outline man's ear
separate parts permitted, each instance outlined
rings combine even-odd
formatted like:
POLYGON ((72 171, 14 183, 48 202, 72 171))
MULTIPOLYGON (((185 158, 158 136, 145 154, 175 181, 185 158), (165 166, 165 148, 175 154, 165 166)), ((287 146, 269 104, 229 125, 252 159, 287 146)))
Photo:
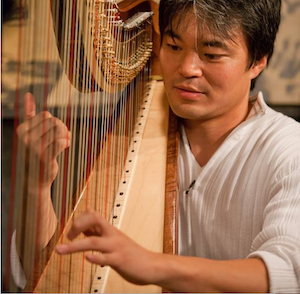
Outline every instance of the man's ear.
POLYGON ((267 56, 263 56, 260 60, 257 61, 251 66, 250 71, 251 72, 250 75, 251 79, 254 79, 263 71, 267 64, 267 56))

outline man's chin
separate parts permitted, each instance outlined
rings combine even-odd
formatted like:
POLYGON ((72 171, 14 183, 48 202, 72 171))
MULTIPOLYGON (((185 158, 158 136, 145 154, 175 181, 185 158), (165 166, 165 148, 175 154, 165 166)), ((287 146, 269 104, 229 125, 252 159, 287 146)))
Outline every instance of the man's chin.
POLYGON ((182 119, 189 120, 201 120, 202 118, 201 112, 194 109, 191 109, 171 107, 172 110, 174 114, 178 117, 182 119))

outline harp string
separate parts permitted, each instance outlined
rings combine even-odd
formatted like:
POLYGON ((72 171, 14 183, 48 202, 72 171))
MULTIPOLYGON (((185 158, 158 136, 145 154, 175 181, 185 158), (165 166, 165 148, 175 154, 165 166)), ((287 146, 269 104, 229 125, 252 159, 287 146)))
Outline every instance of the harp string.
MULTIPOLYGON (((72 62, 72 57, 75 51, 70 48, 71 44, 72 37, 70 36, 74 34, 74 26, 72 26, 73 18, 73 12, 74 8, 72 6, 73 3, 68 0, 63 3, 65 12, 62 16, 66 18, 62 20, 62 30, 63 34, 62 39, 63 40, 61 45, 63 49, 63 54, 61 54, 62 61, 65 66, 65 70, 69 75, 70 81, 74 82, 72 75, 72 69, 73 71, 72 62)), ((69 213, 68 202, 69 198, 66 179, 67 175, 66 167, 68 166, 68 156, 71 156, 69 150, 65 150, 64 154, 60 155, 60 160, 59 164, 60 170, 64 171, 60 175, 58 189, 55 195, 57 199, 59 215, 59 222, 58 226, 60 231, 64 228, 68 213, 69 213)), ((66 109, 70 108, 71 84, 66 87, 61 88, 63 89, 58 88, 59 96, 57 97, 62 97, 68 101, 62 104, 59 108, 60 116, 62 120, 67 126, 69 128, 73 136, 74 133, 67 121, 66 109)), ((60 256, 57 260, 57 264, 53 267, 60 274, 58 280, 58 289, 60 292, 61 286, 64 282, 64 276, 60 273, 64 271, 63 266, 62 259, 60 256)), ((49 281, 47 287, 51 286, 49 281)))
MULTIPOLYGON (((37 111, 48 111, 59 118, 68 128, 72 134, 70 147, 57 157, 59 171, 52 187, 52 203, 58 219, 58 231, 62 232, 74 210, 74 205, 85 192, 85 207, 94 209, 114 223, 114 197, 121 186, 127 182, 127 154, 136 150, 129 150, 138 111, 145 81, 149 73, 145 62, 148 37, 142 37, 141 32, 147 29, 144 24, 139 24, 134 28, 129 29, 119 20, 114 1, 89 0, 85 1, 71 0, 20 0, 24 6, 28 7, 28 25, 19 31, 27 39, 20 47, 20 63, 23 69, 19 87, 34 94, 37 104, 37 111), (97 170, 96 180, 90 185, 85 185, 97 170), (144 63, 144 69, 138 75, 135 69, 144 63), (56 39, 52 35, 53 31, 60 32, 56 39), (105 80, 101 85, 96 81, 105 80)), ((34 269, 33 280, 37 279, 50 255, 41 255, 39 240, 41 232, 49 229, 43 227, 39 219, 47 216, 40 202, 45 200, 40 184, 38 201, 34 207, 25 201, 31 187, 30 181, 39 182, 46 177, 46 171, 37 158, 18 144, 19 148, 18 156, 20 164, 18 169, 21 176, 17 184, 19 198, 21 218, 33 225, 33 231, 27 232, 17 231, 18 237, 26 245, 19 249, 24 263, 29 264, 34 269)), ((56 258, 54 264, 49 270, 49 275, 53 276, 56 284, 54 289, 51 280, 46 280, 46 289, 50 291, 72 291, 75 281, 80 284, 83 293, 85 286, 95 267, 89 267, 83 262, 84 254, 70 256, 66 262, 60 257, 56 258), (76 261, 78 267, 69 275, 65 275, 76 261)), ((52 150, 44 159, 45 163, 50 160, 52 150)), ((48 126, 42 124, 40 128, 44 129, 48 126)))

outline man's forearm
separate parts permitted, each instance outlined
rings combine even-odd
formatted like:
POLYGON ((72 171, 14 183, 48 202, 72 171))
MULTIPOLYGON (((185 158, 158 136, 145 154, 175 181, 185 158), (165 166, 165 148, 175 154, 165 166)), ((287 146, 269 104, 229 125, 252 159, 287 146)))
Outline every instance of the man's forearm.
POLYGON ((34 266, 34 259, 36 254, 39 255, 49 242, 53 235, 57 226, 57 218, 55 214, 50 196, 51 192, 50 188, 42 190, 37 189, 28 191, 26 206, 26 211, 20 211, 17 224, 16 233, 16 248, 26 276, 28 277, 32 271, 34 266))
POLYGON ((154 275, 154 279, 153 283, 171 291, 182 292, 268 292, 269 287, 268 282, 268 276, 266 267, 264 263, 261 259, 247 259, 220 261, 194 257, 177 256, 157 254, 153 261, 154 275))
POLYGON ((150 251, 142 247, 109 223, 100 215, 91 211, 87 211, 76 218, 67 234, 68 239, 72 242, 58 245, 55 250, 62 255, 78 252, 87 252, 85 256, 90 262, 103 266, 104 265, 110 266, 128 281, 139 285, 154 284, 174 292, 267 292, 269 288, 267 270, 264 262, 260 259, 246 259, 222 261, 206 259, 197 257, 192 257, 164 254, 150 251), (83 239, 76 239, 82 233, 87 236, 83 239), (103 254, 96 254, 93 252, 100 252, 103 254))

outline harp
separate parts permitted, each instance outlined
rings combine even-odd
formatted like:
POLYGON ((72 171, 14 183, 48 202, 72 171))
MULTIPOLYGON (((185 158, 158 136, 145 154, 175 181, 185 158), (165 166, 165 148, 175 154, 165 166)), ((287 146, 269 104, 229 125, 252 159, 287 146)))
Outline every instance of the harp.
MULTIPOLYGON (((168 109, 161 82, 152 81, 149 77, 151 72, 150 57, 153 45, 153 27, 151 19, 158 16, 150 11, 157 11, 157 4, 145 1, 126 1, 117 3, 112 0, 23 0, 20 11, 19 34, 20 41, 18 79, 15 107, 16 125, 22 122, 22 95, 28 91, 32 92, 37 100, 38 111, 46 110, 58 117, 66 124, 72 133, 71 147, 58 156, 60 170, 51 191, 53 205, 58 219, 56 231, 49 244, 40 253, 34 248, 23 252, 24 258, 31 262, 33 270, 27 280, 25 292, 131 292, 160 292, 160 288, 153 286, 142 287, 128 283, 108 267, 98 267, 85 261, 84 254, 74 254, 70 256, 58 256, 53 250, 57 242, 66 242, 65 233, 74 217, 89 208, 99 212, 115 225, 139 243, 151 250, 176 253, 176 224, 174 220, 176 213, 176 166, 178 147, 176 119, 168 121, 168 109), (171 129, 169 137, 173 139, 167 141, 168 124, 171 129), (165 198, 168 210, 164 213, 165 198), (165 174, 170 175, 165 182, 165 174), (165 190, 169 193, 164 198, 165 190)), ((36 169, 36 177, 44 177, 43 168, 36 160, 28 163, 26 151, 22 150, 15 139, 11 199, 11 206, 16 208, 10 219, 11 233, 18 217, 23 222, 31 222, 35 227, 35 235, 41 230, 38 217, 39 213, 37 205, 37 215, 31 215, 26 202, 28 187, 28 168, 36 169)), ((23 244, 27 243, 28 233, 16 231, 23 244)))

